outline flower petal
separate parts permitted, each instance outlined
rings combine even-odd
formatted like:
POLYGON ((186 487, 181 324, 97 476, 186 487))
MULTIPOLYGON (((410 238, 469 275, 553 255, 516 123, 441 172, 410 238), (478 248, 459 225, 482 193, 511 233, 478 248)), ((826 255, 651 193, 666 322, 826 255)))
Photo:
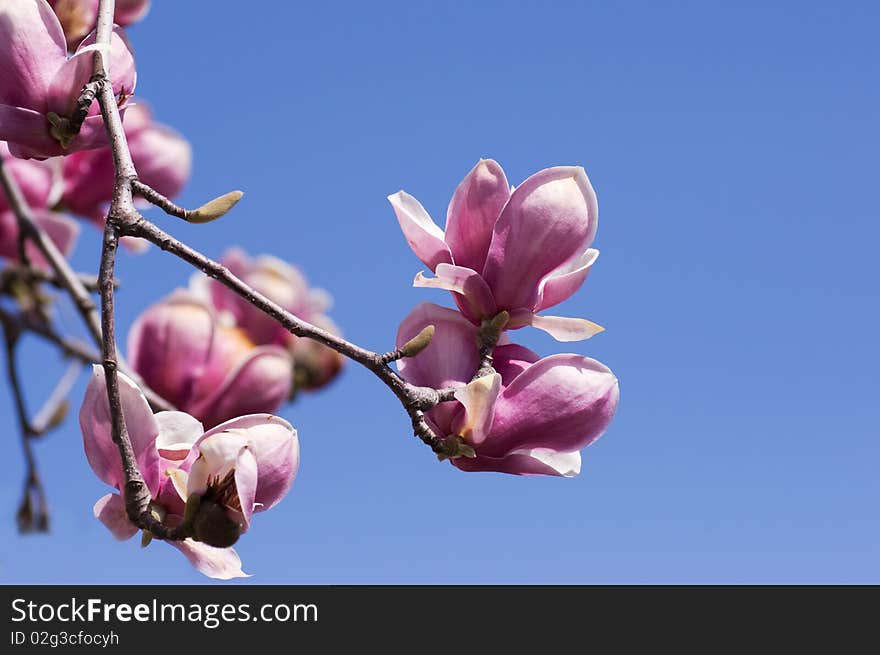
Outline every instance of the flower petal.
POLYGON ((204 433, 203 425, 194 417, 184 412, 178 411, 162 411, 154 415, 159 427, 159 432, 156 442, 156 447, 161 457, 169 460, 176 461, 185 459, 191 447, 204 433))
POLYGON ((168 543, 181 551, 193 567, 203 574, 211 578, 224 580, 241 577, 251 577, 242 571, 240 558, 233 548, 217 548, 188 538, 183 541, 169 541, 168 543))
POLYGON ((288 399, 292 382, 293 364, 291 358, 283 348, 276 346, 262 346, 253 349, 228 375, 222 385, 213 393, 195 403, 192 408, 192 413, 202 419, 205 425, 213 426, 241 415, 263 412, 274 412, 288 399))
POLYGON ((448 207, 445 237, 456 265, 469 268, 478 272, 482 272, 492 235, 493 227, 510 195, 509 186, 503 170, 499 164, 493 160, 481 159, 458 186, 448 207))
POLYGON ((14 157, 43 159, 65 153, 59 143, 51 137, 47 125, 47 120, 44 114, 28 108, 0 103, 0 139, 8 142, 10 152, 14 157))
POLYGON ((581 466, 581 456, 579 451, 567 452, 559 452, 548 449, 534 449, 530 450, 518 451, 504 457, 494 458, 479 455, 475 458, 458 458, 451 460, 455 466, 464 471, 477 471, 498 472, 517 475, 543 475, 571 477, 579 474, 581 466))
POLYGON ((452 263, 452 255, 444 239, 444 233, 434 222, 421 204, 412 196, 402 190, 395 194, 388 196, 388 200, 392 205, 401 228, 412 250, 421 261, 433 271, 439 263, 452 263))
POLYGON ((502 385, 506 387, 511 383, 514 378, 523 372, 533 364, 540 360, 540 356, 526 347, 512 343, 498 346, 493 350, 493 366, 498 373, 502 376, 502 385))
POLYGON ((421 272, 416 275, 412 286, 416 287, 444 289, 457 294, 456 301, 464 305, 464 313, 472 320, 479 321, 486 317, 492 317, 496 312, 496 307, 491 291, 481 276, 475 270, 455 265, 442 263, 437 265, 434 278, 427 278, 421 272))
POLYGON ((214 316, 209 307, 193 295, 184 291, 178 291, 147 309, 133 324, 128 337, 128 352, 131 365, 149 387, 178 407, 190 410, 197 383, 212 387, 218 386, 222 380, 216 374, 208 376, 204 374, 212 354, 215 335, 215 323, 214 316))
MULTIPOLYGON (((47 110, 69 118, 83 87, 89 80, 93 72, 93 51, 99 47, 95 45, 95 32, 93 31, 81 43, 72 57, 59 69, 52 81, 47 101, 47 110)), ((114 95, 126 98, 133 94, 136 84, 136 70, 133 49, 124 31, 118 26, 113 29, 111 36, 109 74, 112 81, 114 95)), ((89 115, 97 115, 99 111, 96 101, 89 109, 89 115)), ((105 63, 107 51, 103 51, 105 63)))
MULTIPOLYGON (((111 423, 106 383, 103 367, 95 364, 80 412, 80 421, 86 455, 90 465, 97 476, 109 485, 120 488, 125 483, 118 450, 112 439, 111 423)), ((155 443, 160 429, 145 397, 134 383, 122 373, 117 373, 123 415, 136 460, 150 492, 155 496, 159 486, 159 458, 155 443)))
POLYGON ((244 521, 244 531, 246 531, 249 527, 256 503, 255 499, 258 485, 258 466, 257 461, 250 447, 246 445, 239 452, 235 465, 235 482, 244 521))
POLYGON ((599 251, 595 249, 587 249, 582 256, 559 268, 542 281, 539 291, 539 299, 536 312, 555 305, 565 300, 575 293, 583 283, 599 255, 599 251))
POLYGON ((299 445, 296 431, 291 424, 279 417, 264 413, 239 417, 219 425, 206 433, 194 446, 193 452, 198 457, 193 464, 189 460, 181 466, 186 469, 191 465, 189 493, 203 493, 208 478, 229 472, 244 446, 253 454, 257 464, 257 485, 253 501, 256 505, 254 511, 264 511, 276 505, 288 492, 295 479, 299 464, 299 445))
POLYGON ((0 2, 0 70, 4 71, 0 77, 0 104, 25 107, 41 112, 45 111, 46 97, 54 76, 66 60, 66 41, 60 24, 55 14, 44 0, 8 1, 0 2))
POLYGON ((479 365, 479 355, 476 343, 478 329, 457 311, 430 303, 420 303, 402 322, 397 332, 396 343, 398 348, 414 337, 428 325, 435 325, 435 333, 429 345, 415 357, 398 360, 397 366, 402 376, 410 383, 422 386, 442 387, 464 385, 472 378, 479 365))
POLYGON ((545 277, 582 254, 592 242, 596 232, 598 209, 595 195, 583 167, 556 167, 541 171, 530 177, 514 191, 496 223, 483 275, 493 293, 499 308, 511 310, 520 308, 535 309, 540 285, 545 277))
POLYGON ((553 316, 542 316, 535 314, 531 317, 531 325, 549 334, 559 341, 564 342, 578 341, 587 339, 605 330, 605 328, 585 319, 553 316))
POLYGON ((123 541, 129 539, 138 532, 138 527, 129 521, 122 497, 118 494, 110 493, 99 499, 93 507, 94 516, 104 524, 117 540, 123 541))
POLYGON ((475 446, 479 446, 489 433, 492 425, 496 400, 501 389, 501 374, 495 373, 469 382, 466 386, 456 389, 454 396, 464 407, 462 418, 454 428, 456 433, 475 446))
POLYGON ((502 457, 518 450, 545 449, 564 452, 579 450, 599 438, 610 423, 617 406, 619 393, 617 380, 608 368, 594 360, 574 354, 559 354, 542 359, 513 380, 501 393, 496 403, 495 416, 491 433, 482 446, 480 454, 495 457, 502 457))

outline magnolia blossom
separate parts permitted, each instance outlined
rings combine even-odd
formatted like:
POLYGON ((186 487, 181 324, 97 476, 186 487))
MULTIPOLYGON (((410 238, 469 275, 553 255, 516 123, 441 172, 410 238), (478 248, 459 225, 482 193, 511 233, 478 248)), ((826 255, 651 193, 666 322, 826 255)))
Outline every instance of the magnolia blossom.
MULTIPOLYGON (((190 176, 192 156, 190 145, 182 136, 167 126, 154 122, 149 107, 138 99, 130 105, 124 117, 124 127, 131 155, 140 180, 161 194, 173 199, 180 191, 190 176)), ((69 154, 63 161, 63 192, 62 201, 65 207, 74 213, 88 218, 99 225, 103 225, 106 209, 112 198, 114 175, 114 167, 112 153, 108 147, 69 154)))
MULTIPOLYGON (((339 353, 313 340, 296 337, 277 322, 217 281, 199 275, 193 280, 196 291, 209 298, 216 310, 227 316, 257 344, 276 344, 286 348, 295 361, 295 391, 316 389, 330 382, 343 366, 344 359, 339 353)), ((339 328, 325 313, 332 303, 329 293, 321 289, 310 288, 303 274, 295 267, 275 257, 263 255, 252 259, 242 250, 234 248, 227 251, 220 261, 234 274, 250 286, 298 317, 333 334, 340 334, 339 328)))
MULTIPOLYGON (((48 0, 60 22, 67 40, 68 49, 74 50, 81 41, 96 25, 98 9, 100 0, 48 0)), ((150 6, 150 0, 116 0, 114 11, 114 23, 124 27, 140 20, 148 13, 150 6)))
MULTIPOLYGON (((142 393, 127 376, 118 374, 122 411, 136 460, 152 499, 151 508, 167 525, 175 526, 185 522, 192 526, 193 537, 167 543, 180 550, 197 570, 210 577, 222 579, 245 576, 239 556, 232 547, 212 545, 214 533, 232 528, 236 537, 248 529, 253 514, 273 507, 287 494, 294 480, 299 464, 299 449, 296 430, 285 420, 268 414, 243 416, 224 423, 206 432, 195 418, 183 412, 160 412, 154 415, 142 393), (187 517, 187 507, 196 509, 187 517)), ((119 541, 131 538, 139 530, 128 518, 121 493, 124 486, 124 478, 118 450, 112 439, 111 422, 104 369, 96 364, 79 413, 86 456, 92 469, 99 478, 119 492, 105 495, 94 505, 94 514, 119 541)))
POLYGON ((276 411, 289 396, 292 371, 291 359, 285 350, 277 346, 257 346, 238 328, 220 323, 213 309, 190 292, 179 290, 147 309, 135 322, 129 334, 128 352, 131 365, 149 387, 177 407, 191 414, 210 427, 240 414, 276 411))
POLYGON ((456 189, 448 208, 445 232, 437 226, 419 202, 403 190, 388 197, 411 249, 436 275, 432 278, 417 274, 414 285, 450 290, 465 317, 476 323, 505 310, 511 313, 507 328, 532 325, 549 333, 562 342, 588 338, 603 328, 583 319, 538 315, 540 311, 566 300, 582 285, 599 253, 590 247, 596 234, 598 213, 596 196, 583 167, 556 167, 543 170, 531 176, 515 189, 510 188, 501 166, 492 160, 480 160, 456 189))
MULTIPOLYGON (((4 0, 0 5, 0 96, 0 139, 8 141, 12 154, 17 157, 40 159, 101 146, 108 142, 97 102, 93 102, 78 133, 69 123, 83 86, 89 81, 93 71, 94 32, 82 41, 75 54, 68 60, 65 36, 57 17, 45 0, 4 0)), ((113 90, 122 109, 133 92, 136 80, 135 64, 131 47, 121 28, 113 28, 110 51, 103 56, 112 78, 113 90)))
POLYGON ((397 334, 398 348, 428 325, 435 325, 435 334, 427 348, 413 358, 399 360, 401 376, 413 384, 436 387, 457 387, 454 401, 442 403, 426 413, 426 419, 440 437, 457 435, 476 452, 476 458, 458 457, 451 460, 454 465, 465 471, 495 471, 514 474, 574 476, 580 472, 581 460, 579 451, 599 438, 609 425, 617 406, 619 393, 617 379, 607 367, 592 359, 574 354, 557 354, 543 359, 529 349, 510 343, 496 347, 493 353, 495 373, 470 381, 480 363, 476 347, 477 328, 455 311, 424 302, 404 319, 397 334))
MULTIPOLYGON (((53 202, 56 190, 54 167, 47 162, 17 159, 10 156, 9 150, 5 142, 0 141, 0 154, 4 167, 19 187, 37 225, 44 230, 63 254, 68 255, 72 250, 79 231, 79 225, 67 216, 47 209, 53 202)), ((19 236, 18 220, 4 193, 0 189, 0 256, 17 262, 19 255, 18 242, 19 236)), ((32 262, 39 265, 45 264, 41 252, 31 243, 27 243, 26 253, 32 262)))

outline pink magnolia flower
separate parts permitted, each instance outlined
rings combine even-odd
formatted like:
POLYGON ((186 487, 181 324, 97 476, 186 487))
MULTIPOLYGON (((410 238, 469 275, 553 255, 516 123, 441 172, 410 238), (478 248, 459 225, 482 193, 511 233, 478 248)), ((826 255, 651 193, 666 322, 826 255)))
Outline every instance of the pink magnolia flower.
MULTIPOLYGON (((5 142, 0 141, 0 156, 6 169, 19 187, 30 209, 35 221, 49 236, 62 253, 66 255, 72 251, 80 228, 76 222, 64 215, 47 209, 52 204, 56 186, 53 166, 46 162, 17 159, 12 157, 5 142)), ((0 256, 16 262, 19 258, 18 245, 19 232, 17 219, 4 193, 0 189, 0 256)), ((32 263, 42 266, 46 264, 41 254, 33 244, 28 243, 26 251, 32 263)))
MULTIPOLYGON (((167 126, 154 122, 149 107, 139 100, 129 106, 124 117, 124 127, 133 161, 140 180, 161 194, 172 199, 180 192, 190 175, 192 156, 190 144, 180 135, 167 126)), ((109 147, 73 153, 63 159, 63 192, 62 201, 65 207, 74 213, 88 218, 103 227, 107 207, 112 199, 114 172, 112 153, 109 147)))
POLYGON ((128 351, 131 364, 147 385, 178 408, 196 417, 208 426, 214 426, 230 418, 244 414, 260 412, 275 412, 288 397, 291 384, 291 359, 285 350, 277 346, 256 346, 242 330, 219 323, 217 314, 205 303, 187 291, 179 290, 149 308, 136 320, 129 334, 128 351))
POLYGON ((412 384, 437 387, 456 386, 455 401, 442 403, 425 414, 427 419, 440 437, 458 435, 476 452, 476 458, 458 457, 450 461, 464 471, 494 471, 514 474, 574 476, 580 472, 581 460, 579 451, 599 438, 610 424, 618 403, 618 381, 608 368, 593 359, 574 354, 557 354, 543 359, 529 349, 510 343, 496 347, 493 354, 496 373, 470 381, 480 363, 475 343, 478 329, 456 311, 423 302, 405 318, 398 331, 397 344, 401 345, 432 323, 436 333, 427 348, 413 358, 399 360, 401 375, 412 384))
MULTIPOLYGON (((224 423, 206 432, 195 418, 183 412, 160 412, 154 415, 142 393, 127 376, 118 374, 123 414, 137 463, 152 497, 151 507, 170 526, 178 525, 185 520, 187 499, 194 493, 201 501, 192 522, 195 536, 184 540, 167 542, 182 552, 196 569, 210 577, 224 579, 246 576, 241 567, 241 560, 233 548, 213 545, 198 537, 205 534, 211 542, 213 524, 225 525, 226 520, 238 520, 236 536, 248 529, 253 514, 273 507, 287 494, 295 478, 299 462, 299 448, 296 430, 281 418, 265 414, 243 416, 224 423)), ((117 448, 112 439, 110 414, 103 368, 96 365, 80 411, 80 422, 86 455, 92 469, 101 480, 121 492, 124 478, 117 448)), ((94 507, 94 514, 119 541, 131 538, 139 530, 128 518, 121 493, 110 493, 99 499, 94 507)))
POLYGON ((512 191, 500 165, 492 160, 480 160, 459 185, 449 205, 445 232, 437 226, 419 202, 404 191, 388 196, 412 251, 435 273, 434 279, 417 274, 414 286, 439 288, 451 291, 462 313, 476 324, 506 309, 510 314, 509 329, 531 324, 564 342, 587 338, 603 329, 585 319, 545 316, 537 313, 567 299, 582 285, 599 253, 591 247, 597 228, 598 208, 595 194, 583 167, 554 167, 537 172, 512 191))
MULTIPOLYGON (((67 40, 68 48, 72 51, 91 30, 95 28, 97 19, 99 0, 48 0, 60 22, 67 40)), ((146 15, 150 7, 150 0, 116 0, 114 12, 114 22, 120 26, 124 27, 140 20, 146 15)))
MULTIPOLYGON (((317 389, 329 383, 341 369, 344 359, 339 353, 315 341, 294 336, 276 321, 215 280, 200 276, 194 282, 197 291, 208 297, 217 310, 227 316, 257 344, 279 344, 288 350, 295 362, 295 391, 317 389)), ((242 250, 234 248, 227 251, 220 261, 234 274, 261 293, 298 317, 335 334, 340 334, 339 328, 325 313, 332 301, 328 293, 321 289, 310 288, 303 274, 295 267, 275 257, 263 255, 252 259, 242 250)))
MULTIPOLYGON (((58 19, 45 0, 5 0, 0 5, 0 80, 0 139, 8 141, 11 152, 16 157, 40 159, 106 145, 107 139, 97 102, 93 102, 78 134, 73 134, 69 122, 82 89, 92 75, 94 43, 94 33, 85 39, 72 57, 68 59, 65 37, 58 19)), ((130 45, 121 28, 115 28, 112 36, 110 52, 105 54, 118 104, 122 108, 135 88, 136 76, 133 54, 130 45)))

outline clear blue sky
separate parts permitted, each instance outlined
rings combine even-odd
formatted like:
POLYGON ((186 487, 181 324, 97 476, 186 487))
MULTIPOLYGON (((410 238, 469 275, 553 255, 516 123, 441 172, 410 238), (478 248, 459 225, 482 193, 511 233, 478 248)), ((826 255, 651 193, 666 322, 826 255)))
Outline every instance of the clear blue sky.
MULTIPOLYGON (((195 146, 194 175, 181 200, 191 206, 235 187, 247 193, 234 214, 211 226, 190 227, 156 215, 158 221, 214 257, 230 244, 285 257, 336 297, 332 315, 354 341, 377 350, 390 348, 399 320, 420 300, 450 303, 443 292, 410 288, 420 264, 407 248, 385 196, 404 187, 441 220, 455 185, 481 156, 498 159, 514 184, 540 168, 560 164, 585 165, 599 196, 601 257, 584 288, 557 313, 591 318, 608 329, 587 343, 561 345, 539 332, 520 330, 514 337, 543 354, 569 351, 592 355, 612 368, 622 384, 619 413, 605 437, 584 452, 583 474, 573 480, 462 473, 441 463, 409 433, 408 421, 391 394, 366 372, 351 365, 337 385, 282 412, 300 431, 303 464, 291 494, 274 511, 259 515, 238 548, 253 583, 597 583, 880 582, 878 505, 880 501, 880 431, 877 155, 880 144, 880 11, 874 2, 462 2, 304 3, 158 2, 145 22, 131 29, 140 75, 138 92, 152 103, 158 118, 185 133, 195 146)), ((0 409, 6 429, 0 534, 0 583, 205 583, 169 546, 117 543, 91 515, 93 501, 108 491, 87 467, 75 421, 50 436, 37 448, 52 505, 53 535, 18 537, 13 522, 23 469, 5 384, 0 409)), ((119 329, 123 336, 141 307, 186 282, 188 268, 161 252, 120 260, 119 329)), ((31 344, 31 406, 38 406, 59 358, 31 344)), ((96 269, 99 236, 87 228, 74 260, 81 269, 96 269)))

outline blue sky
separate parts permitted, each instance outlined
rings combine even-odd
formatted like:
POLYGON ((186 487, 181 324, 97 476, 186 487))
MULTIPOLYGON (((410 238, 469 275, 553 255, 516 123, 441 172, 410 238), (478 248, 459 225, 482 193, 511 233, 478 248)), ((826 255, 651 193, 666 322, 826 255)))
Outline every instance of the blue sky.
MULTIPOLYGON (((408 421, 391 394, 365 371, 350 365, 336 385, 281 412, 299 428, 303 462, 293 491, 276 510, 259 515, 238 548, 253 583, 788 583, 880 582, 878 342, 877 176, 880 53, 877 3, 411 2, 247 5, 217 1, 206 11, 202 4, 157 2, 147 20, 130 31, 138 59, 139 93, 152 103, 157 118, 181 130, 194 144, 194 175, 180 200, 191 207, 234 187, 247 193, 233 214, 210 226, 183 226, 154 213, 160 224, 215 258, 231 244, 284 257, 336 298, 331 314, 352 340, 378 351, 389 349, 400 319, 422 299, 449 304, 446 294, 409 286, 421 265, 407 248, 385 196, 404 187, 441 220, 456 184, 480 157, 497 158, 514 184, 547 165, 584 165, 598 193, 600 258, 585 286, 556 313, 591 318, 608 331, 580 344, 559 344, 540 332, 520 330, 513 337, 543 354, 578 351, 603 361, 620 377, 621 405, 607 434, 584 452, 583 473, 574 480, 460 473, 409 436, 408 421)), ((108 490, 88 469, 75 420, 37 444, 53 512, 52 535, 18 537, 14 515, 23 471, 9 395, 1 393, 0 413, 7 425, 5 471, 0 482, 0 583, 205 583, 175 550, 157 542, 141 552, 135 540, 120 544, 90 515, 93 502, 108 490)), ((141 308, 187 282, 188 267, 161 252, 120 259, 119 330, 123 336, 141 308)), ((33 342, 26 345, 31 407, 37 408, 60 359, 33 342)), ((97 268, 98 234, 86 228, 74 260, 83 271, 97 268)))

